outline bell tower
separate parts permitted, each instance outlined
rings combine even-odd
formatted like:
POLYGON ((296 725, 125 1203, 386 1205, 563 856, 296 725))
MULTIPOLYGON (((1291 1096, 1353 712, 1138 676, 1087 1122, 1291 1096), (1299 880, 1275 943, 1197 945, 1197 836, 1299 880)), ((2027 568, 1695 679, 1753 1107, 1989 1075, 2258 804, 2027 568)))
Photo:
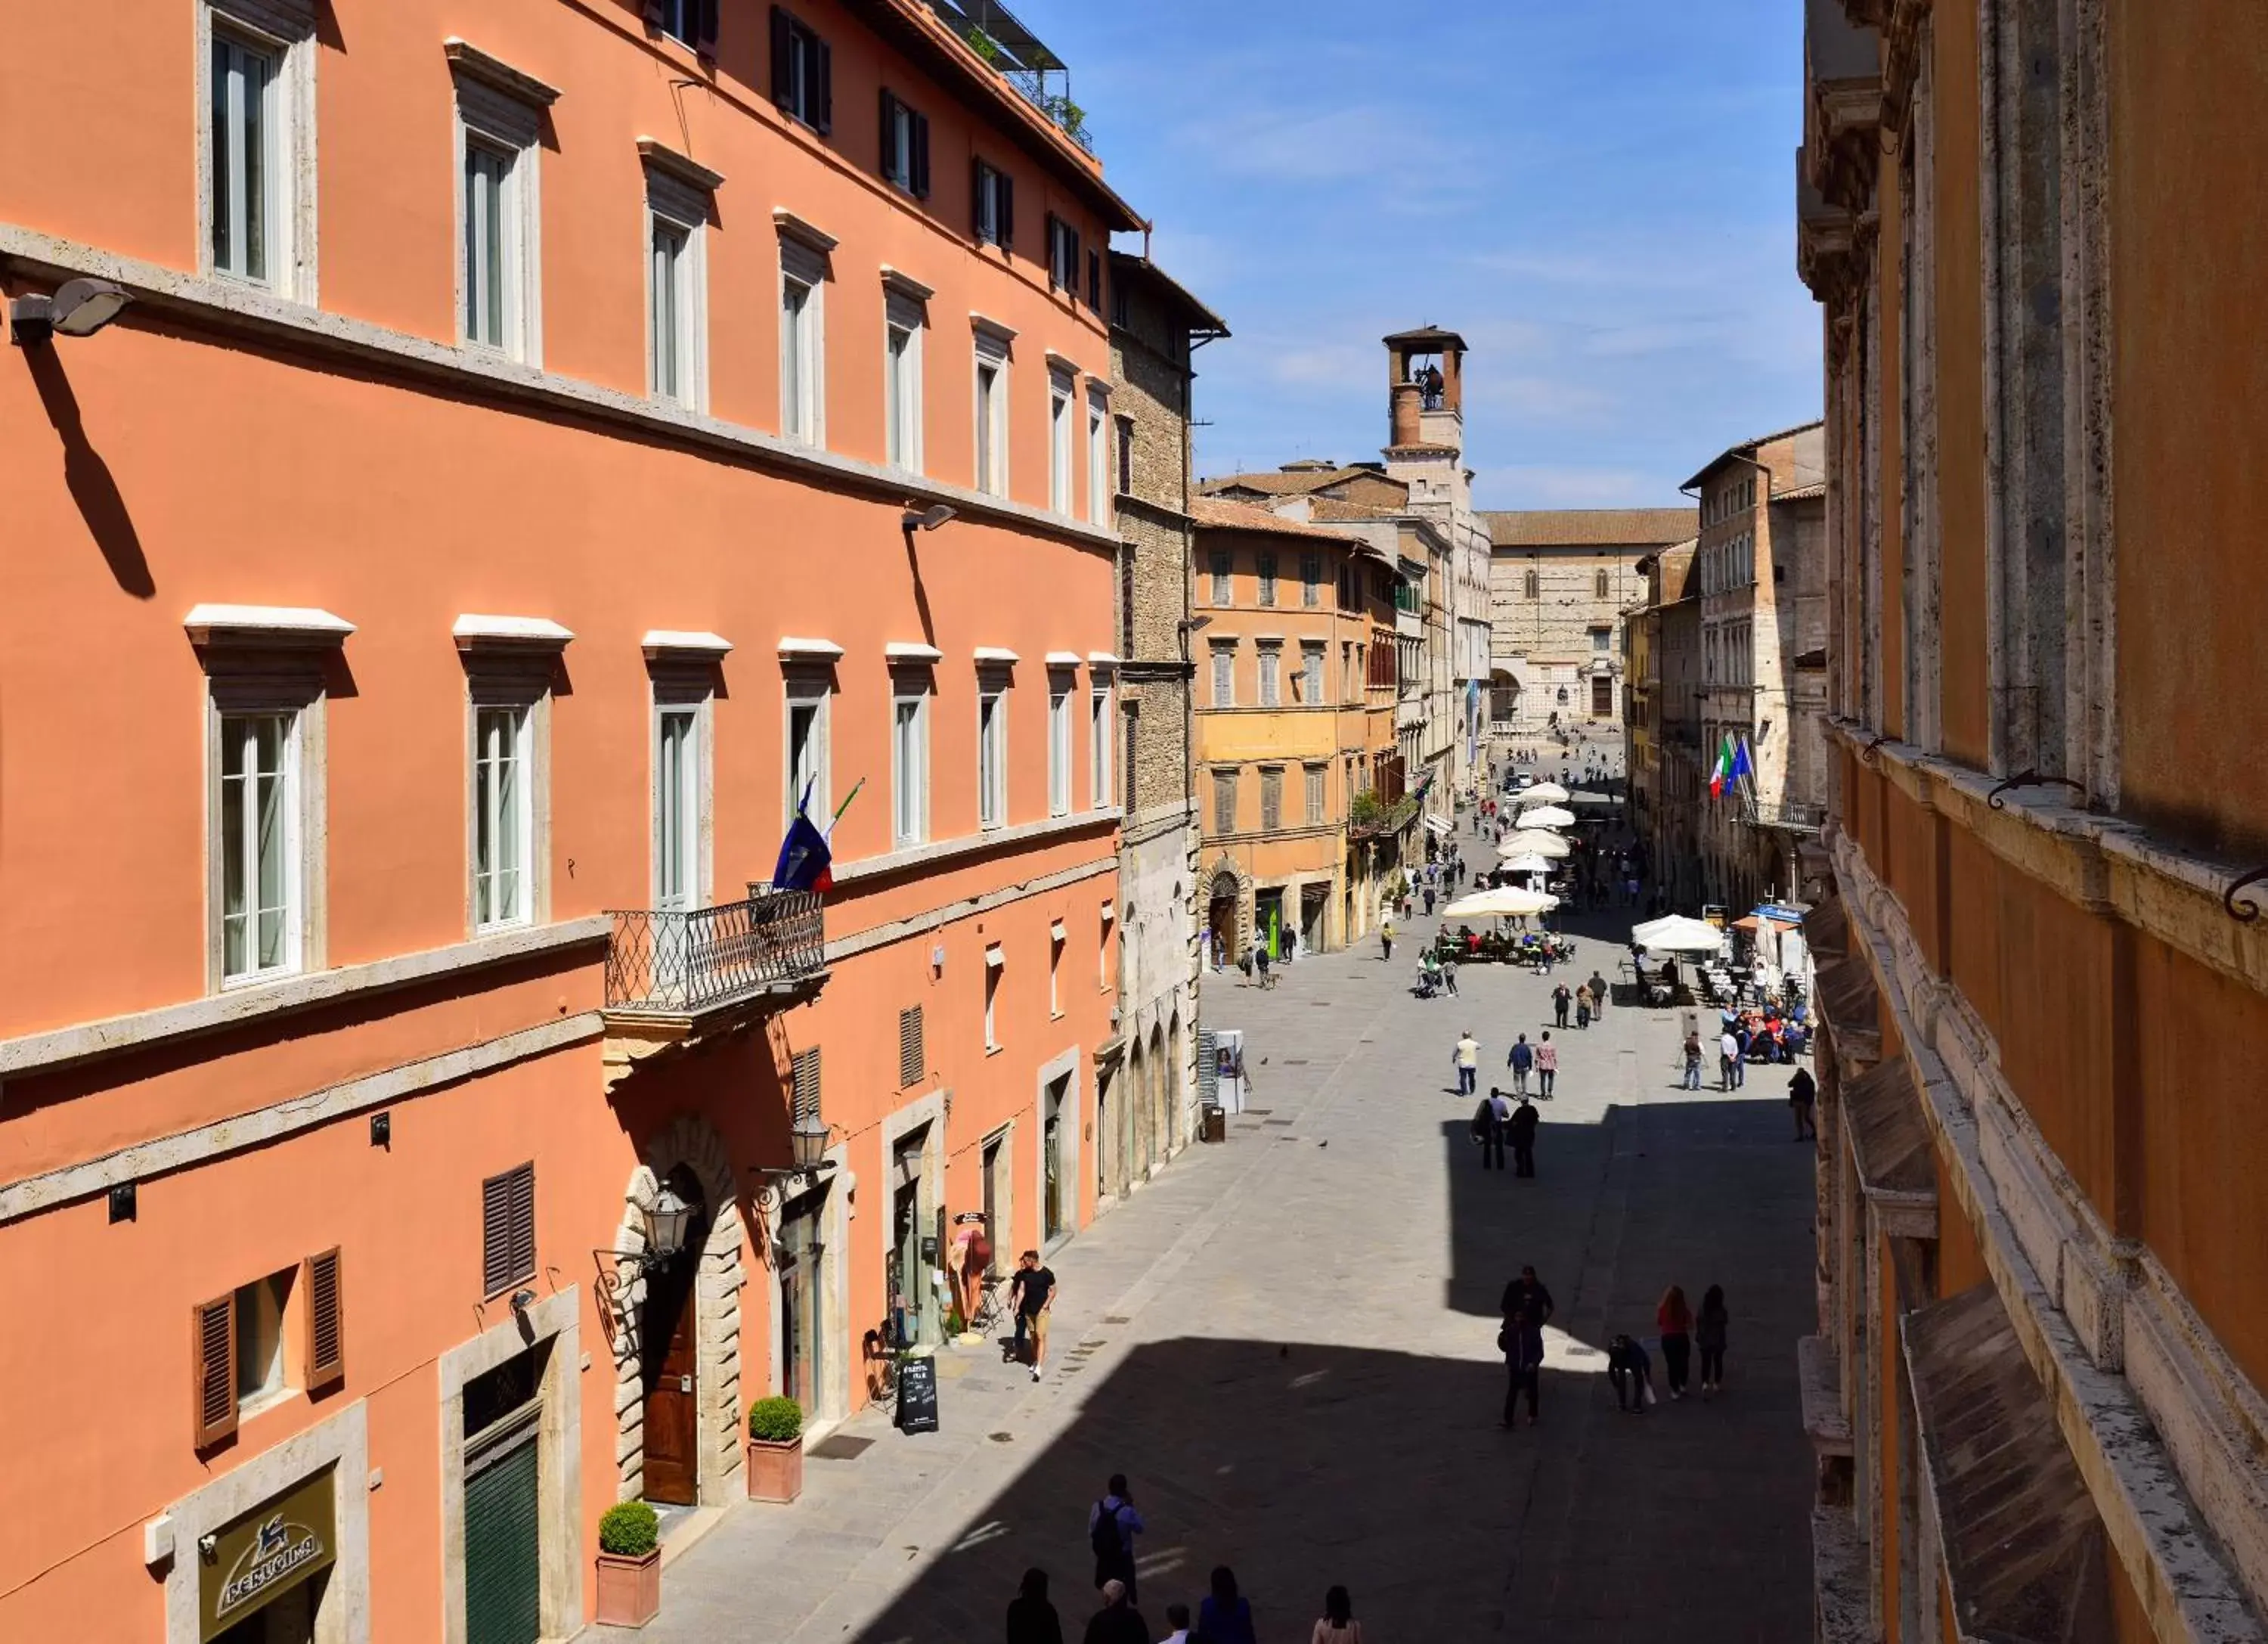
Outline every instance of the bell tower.
POLYGON ((1444 513, 1461 521, 1469 511, 1469 490, 1462 461, 1462 404, 1464 340, 1454 332, 1428 325, 1383 338, 1389 357, 1389 438, 1383 453, 1387 474, 1411 484, 1411 504, 1415 512, 1444 513))

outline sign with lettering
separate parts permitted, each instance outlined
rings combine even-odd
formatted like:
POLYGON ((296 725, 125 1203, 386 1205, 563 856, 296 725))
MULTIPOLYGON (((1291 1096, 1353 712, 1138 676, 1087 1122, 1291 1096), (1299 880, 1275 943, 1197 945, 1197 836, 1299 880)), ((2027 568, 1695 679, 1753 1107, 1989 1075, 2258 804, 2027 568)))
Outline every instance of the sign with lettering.
POLYGON ((910 1434, 939 1431, 938 1388, 935 1360, 928 1356, 909 1358, 899 1366, 896 1424, 902 1432, 910 1434))
POLYGON ((276 1597, 328 1568, 336 1558, 333 1471, 328 1468, 200 1541, 200 1638, 210 1641, 276 1597))

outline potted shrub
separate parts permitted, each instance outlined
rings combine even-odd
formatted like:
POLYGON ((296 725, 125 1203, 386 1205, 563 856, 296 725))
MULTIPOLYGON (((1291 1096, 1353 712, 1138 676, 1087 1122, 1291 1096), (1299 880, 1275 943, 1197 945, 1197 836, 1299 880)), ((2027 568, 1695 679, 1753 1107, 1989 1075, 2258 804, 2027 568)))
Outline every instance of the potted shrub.
POLYGON ((783 1396, 755 1400, 749 1409, 747 1454, 747 1494, 751 1500, 791 1503, 799 1497, 803 1479, 802 1410, 798 1401, 783 1396))
POLYGON ((597 1559, 597 1602, 595 1621, 600 1625, 630 1627, 644 1627, 659 1611, 660 1592, 659 1519, 653 1508, 643 1500, 618 1502, 603 1515, 599 1524, 600 1552, 597 1559))

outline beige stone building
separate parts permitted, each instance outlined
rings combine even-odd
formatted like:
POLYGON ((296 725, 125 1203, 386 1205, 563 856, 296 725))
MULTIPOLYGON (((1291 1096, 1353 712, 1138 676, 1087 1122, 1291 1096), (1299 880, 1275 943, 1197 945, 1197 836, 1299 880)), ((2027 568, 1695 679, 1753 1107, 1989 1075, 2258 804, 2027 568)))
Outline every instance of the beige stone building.
POLYGON ((1192 470, 1189 428, 1194 350, 1228 333, 1223 321, 1146 259, 1112 254, 1111 452, 1121 549, 1119 702, 1123 725, 1125 818, 1120 854, 1118 1021, 1106 1057, 1115 1065, 1100 1071, 1096 1169, 1099 1208, 1115 1203, 1189 1139, 1196 1087, 1199 837, 1193 784, 1193 710, 1188 638, 1194 528, 1189 512, 1192 470))
POLYGON ((1696 513, 1691 508, 1487 512, 1479 516, 1490 537, 1490 633, 1491 650, 1487 711, 1489 740, 1499 757, 1515 747, 1580 737, 1619 749, 1622 742, 1625 660, 1624 613, 1646 594, 1640 561, 1696 534, 1696 513))

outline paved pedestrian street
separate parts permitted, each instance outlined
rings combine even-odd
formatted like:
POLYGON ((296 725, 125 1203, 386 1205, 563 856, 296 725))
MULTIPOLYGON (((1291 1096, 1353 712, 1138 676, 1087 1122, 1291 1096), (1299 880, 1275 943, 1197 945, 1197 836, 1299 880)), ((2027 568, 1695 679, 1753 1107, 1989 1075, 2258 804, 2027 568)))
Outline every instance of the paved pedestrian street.
MULTIPOLYGON (((1035 1387, 990 1345, 942 1355, 939 1434, 906 1437, 869 1412, 811 1458, 799 1504, 737 1508, 668 1567, 652 1640, 993 1640, 1025 1567, 1047 1569, 1068 1638, 1078 1639, 1094 1604, 1085 1514, 1112 1471, 1125 1471, 1149 1529, 1138 1540, 1141 1606, 1159 1636, 1167 1601, 1197 1601, 1213 1565, 1233 1566, 1267 1640, 1306 1639, 1329 1584, 1347 1584, 1373 1644, 1511 1637, 1589 1644, 1625 1640, 1794 1641, 1809 1636, 1809 1462, 1797 1413, 1793 1346, 1811 1312, 1811 1147, 1792 1144, 1784 1069, 1752 1069, 1744 1091, 1681 1093, 1671 1014, 1616 1006, 1590 1031, 1565 1030, 1557 1100, 1545 1107, 1535 1180, 1482 1170, 1449 1059, 1461 1028, 1484 1043, 1483 1086, 1501 1081, 1512 1036, 1549 1026, 1548 980, 1493 966, 1466 969, 1462 999, 1413 999, 1414 945, 1382 963, 1376 943, 1292 965, 1274 992, 1207 978, 1207 1025, 1247 1028, 1254 1110, 1231 1123, 1226 1146, 1195 1147, 1050 1260, 1063 1282, 1048 1377, 1035 1387), (1673 1280, 1697 1304, 1705 1286, 1724 1285, 1733 1315, 1727 1391, 1711 1404, 1667 1397, 1642 1419, 1619 1415, 1604 1374, 1603 1343, 1616 1331, 1652 1338, 1658 1295, 1673 1280), (1494 1342, 1499 1292, 1523 1261, 1535 1264, 1557 1300, 1538 1427, 1500 1430, 1504 1369, 1494 1342)), ((1583 940, 1571 984, 1624 955, 1608 940, 1583 940)), ((1570 921, 1579 937, 1628 925, 1621 914, 1570 921)))

